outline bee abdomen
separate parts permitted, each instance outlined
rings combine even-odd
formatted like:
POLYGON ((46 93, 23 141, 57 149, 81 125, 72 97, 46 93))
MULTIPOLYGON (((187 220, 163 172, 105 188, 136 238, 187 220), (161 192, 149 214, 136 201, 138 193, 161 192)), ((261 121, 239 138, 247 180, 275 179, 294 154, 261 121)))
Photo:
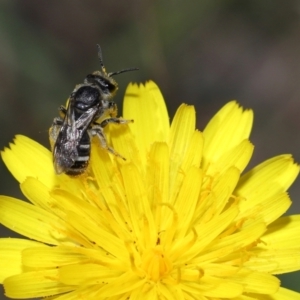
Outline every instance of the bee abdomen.
POLYGON ((86 169, 88 165, 90 157, 90 153, 91 145, 89 136, 87 132, 82 136, 82 137, 77 147, 78 156, 75 161, 75 162, 71 167, 66 173, 67 174, 73 176, 79 175, 85 172, 86 169))

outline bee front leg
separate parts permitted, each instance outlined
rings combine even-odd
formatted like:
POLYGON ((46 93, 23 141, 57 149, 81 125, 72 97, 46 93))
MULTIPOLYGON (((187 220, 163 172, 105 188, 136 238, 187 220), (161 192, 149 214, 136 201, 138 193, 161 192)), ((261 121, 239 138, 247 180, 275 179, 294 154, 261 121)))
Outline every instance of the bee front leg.
MULTIPOLYGON (((114 155, 123 159, 123 160, 127 160, 126 159, 112 148, 107 145, 107 141, 104 133, 102 124, 104 121, 100 124, 94 125, 89 131, 89 132, 92 136, 96 136, 98 137, 102 148, 106 149, 108 151, 114 155)), ((106 123, 105 126, 107 125, 106 123)))

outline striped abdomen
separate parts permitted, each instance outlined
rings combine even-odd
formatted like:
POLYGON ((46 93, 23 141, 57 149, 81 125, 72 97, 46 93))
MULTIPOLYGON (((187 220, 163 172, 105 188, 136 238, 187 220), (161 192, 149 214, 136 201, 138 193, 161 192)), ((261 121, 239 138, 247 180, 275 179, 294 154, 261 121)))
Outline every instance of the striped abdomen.
POLYGON ((66 173, 67 174, 73 176, 79 175, 83 173, 86 169, 88 165, 90 156, 90 151, 91 145, 89 133, 85 132, 84 133, 77 147, 78 156, 75 161, 75 162, 69 169, 66 173))

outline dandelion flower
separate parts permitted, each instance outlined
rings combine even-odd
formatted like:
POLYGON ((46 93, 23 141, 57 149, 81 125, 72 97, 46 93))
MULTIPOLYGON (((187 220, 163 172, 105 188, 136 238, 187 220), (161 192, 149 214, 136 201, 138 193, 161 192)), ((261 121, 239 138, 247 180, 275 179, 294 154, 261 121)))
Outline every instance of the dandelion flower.
POLYGON ((53 296, 49 299, 117 299, 152 299, 196 299, 205 300, 228 299, 242 300, 259 299, 277 300, 281 299, 300 299, 299 293, 280 287, 280 282, 275 275, 300 270, 300 215, 281 217, 291 204, 287 190, 298 175, 299 169, 290 155, 281 155, 268 160, 243 175, 253 151, 253 146, 248 140, 251 129, 253 115, 251 110, 244 110, 235 102, 229 102, 212 119, 202 132, 195 129, 196 121, 194 107, 183 104, 178 109, 170 126, 167 110, 162 96, 157 86, 152 81, 142 85, 131 84, 126 91, 123 118, 134 119, 133 125, 109 125, 106 132, 110 144, 125 157, 126 161, 113 156, 100 147, 97 140, 93 140, 90 166, 86 174, 78 177, 54 175, 51 152, 25 136, 17 136, 12 144, 1 153, 7 167, 20 184, 21 190, 30 203, 5 196, 0 196, 0 223, 29 239, 15 238, 0 238, 0 278, 8 297, 22 299, 53 296))

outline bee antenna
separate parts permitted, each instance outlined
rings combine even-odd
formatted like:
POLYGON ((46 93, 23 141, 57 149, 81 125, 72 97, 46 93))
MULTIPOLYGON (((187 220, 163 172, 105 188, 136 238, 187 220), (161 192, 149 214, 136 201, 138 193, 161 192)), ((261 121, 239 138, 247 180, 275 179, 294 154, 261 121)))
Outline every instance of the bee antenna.
POLYGON ((98 53, 98 57, 100 62, 101 67, 104 68, 103 60, 102 56, 102 52, 101 48, 99 44, 97 44, 98 53))
POLYGON ((130 71, 140 70, 137 68, 126 68, 128 69, 124 69, 119 71, 108 73, 108 76, 111 77, 115 75, 119 75, 118 74, 130 71))

